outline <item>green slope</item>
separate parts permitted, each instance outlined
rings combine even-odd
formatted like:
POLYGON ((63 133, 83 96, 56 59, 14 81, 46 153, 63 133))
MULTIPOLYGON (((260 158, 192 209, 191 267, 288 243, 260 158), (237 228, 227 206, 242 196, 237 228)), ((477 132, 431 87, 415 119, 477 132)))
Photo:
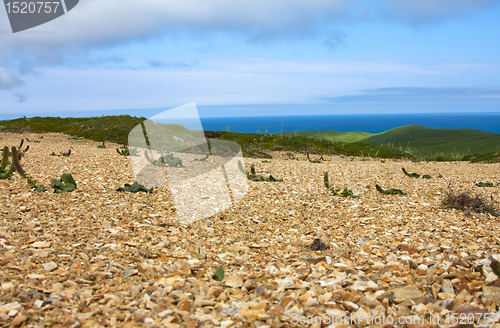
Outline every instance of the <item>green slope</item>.
POLYGON ((365 143, 389 146, 403 150, 407 150, 420 157, 433 158, 439 156, 445 156, 460 157, 470 153, 482 153, 494 151, 500 149, 500 134, 496 134, 479 130, 467 129, 432 129, 427 127, 414 125, 410 125, 393 129, 377 135, 373 135, 361 141, 365 143))
MULTIPOLYGON (((291 135, 287 136, 260 134, 252 134, 225 132, 205 131, 205 138, 234 141, 240 145, 245 157, 269 157, 268 151, 285 151, 315 154, 342 154, 348 156, 361 156, 369 154, 376 154, 381 158, 414 158, 414 156, 394 148, 362 143, 334 143, 330 141, 291 135)), ((49 132, 61 132, 71 136, 74 135, 97 141, 109 141, 127 145, 129 132, 138 124, 147 119, 143 117, 133 117, 126 115, 108 116, 84 118, 37 117, 31 118, 22 118, 6 121, 0 121, 0 130, 21 133, 25 131, 38 133, 49 132)), ((175 130, 175 133, 183 135, 189 132, 177 124, 169 127, 175 130)))
POLYGON ((299 132, 284 132, 283 135, 292 136, 302 136, 324 140, 351 143, 359 141, 375 135, 365 132, 352 131, 350 132, 326 131, 301 131, 299 132))

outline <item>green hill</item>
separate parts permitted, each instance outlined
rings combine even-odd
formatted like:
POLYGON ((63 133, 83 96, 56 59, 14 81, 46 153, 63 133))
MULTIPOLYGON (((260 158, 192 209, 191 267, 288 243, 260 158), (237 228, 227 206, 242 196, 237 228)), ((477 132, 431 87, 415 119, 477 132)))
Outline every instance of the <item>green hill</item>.
POLYGON ((302 136, 306 137, 319 139, 323 140, 350 143, 356 142, 377 134, 372 134, 365 132, 353 131, 349 132, 327 131, 301 131, 299 132, 284 132, 283 135, 290 136, 302 136))
MULTIPOLYGON (((332 143, 331 141, 292 135, 284 136, 277 134, 254 134, 225 132, 205 131, 205 138, 234 141, 239 144, 245 157, 272 157, 267 152, 274 151, 284 151, 317 154, 333 154, 349 156, 362 156, 375 153, 380 158, 407 158, 414 159, 414 156, 398 149, 389 147, 362 143, 332 143)), ((37 117, 29 118, 22 118, 6 121, 0 121, 0 131, 19 132, 33 132, 37 133, 50 132, 60 132, 71 136, 75 136, 97 141, 108 141, 123 144, 128 144, 128 135, 135 126, 147 119, 143 117, 134 117, 126 115, 108 116, 84 118, 37 117)), ((183 135, 189 132, 183 127, 178 125, 170 125, 170 129, 183 135)))
POLYGON ((448 157, 462 157, 469 153, 483 153, 495 151, 500 149, 500 134, 496 134, 479 130, 467 129, 432 129, 427 127, 414 125, 410 125, 396 128, 364 139, 360 142, 366 143, 389 146, 405 151, 407 150, 419 157, 430 158, 434 158, 439 156, 448 157))

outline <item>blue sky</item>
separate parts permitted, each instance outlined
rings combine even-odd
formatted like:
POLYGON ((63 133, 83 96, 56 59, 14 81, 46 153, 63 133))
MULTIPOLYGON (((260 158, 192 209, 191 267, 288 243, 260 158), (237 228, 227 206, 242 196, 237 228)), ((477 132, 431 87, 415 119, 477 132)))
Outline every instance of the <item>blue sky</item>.
POLYGON ((500 112, 500 46, 498 34, 500 30, 500 0, 323 0, 295 1, 163 0, 80 0, 78 6, 62 17, 33 29, 12 34, 4 8, 0 8, 0 117, 61 115, 70 116, 113 114, 153 115, 166 109, 195 102, 203 116, 222 116, 431 112, 500 112))

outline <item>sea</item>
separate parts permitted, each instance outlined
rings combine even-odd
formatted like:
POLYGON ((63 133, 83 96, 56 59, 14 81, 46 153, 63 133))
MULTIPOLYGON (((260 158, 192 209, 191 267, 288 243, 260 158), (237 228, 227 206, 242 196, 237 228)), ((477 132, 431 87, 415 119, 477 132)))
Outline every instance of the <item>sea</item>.
POLYGON ((330 130, 343 132, 358 131, 373 133, 378 133, 402 126, 409 125, 419 125, 431 128, 450 129, 475 129, 500 134, 500 112, 498 113, 448 113, 440 114, 436 113, 414 114, 367 114, 345 115, 321 115, 299 116, 264 116, 242 117, 201 117, 201 123, 205 131, 226 131, 246 133, 277 133, 282 132, 330 130))
MULTIPOLYGON (((386 114, 350 114, 334 115, 261 116, 241 117, 200 117, 202 128, 206 131, 226 131, 246 133, 272 133, 302 131, 323 131, 330 130, 342 132, 357 131, 372 133, 378 133, 406 125, 419 125, 431 128, 452 129, 475 129, 500 134, 500 112, 489 112, 487 113, 408 113, 386 114)), ((81 117, 124 114, 137 115, 136 112, 120 112, 115 111, 101 112, 92 111, 75 113, 70 111, 64 115, 59 114, 42 116, 81 117)), ((179 123, 185 125, 189 129, 200 130, 200 120, 189 121, 172 119, 166 122, 157 121, 161 123, 179 123)), ((0 114, 0 120, 12 119, 17 116, 5 115, 0 114)))

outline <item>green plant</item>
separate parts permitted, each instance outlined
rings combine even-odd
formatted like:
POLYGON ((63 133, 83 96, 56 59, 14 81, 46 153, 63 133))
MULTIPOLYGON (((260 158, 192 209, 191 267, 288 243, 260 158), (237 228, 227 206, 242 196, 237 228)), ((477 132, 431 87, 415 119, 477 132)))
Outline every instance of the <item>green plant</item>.
POLYGON ((165 155, 161 154, 159 158, 155 160, 152 160, 147 153, 146 149, 145 152, 145 156, 149 163, 150 162, 152 165, 157 166, 162 166, 163 164, 168 165, 174 167, 185 167, 182 163, 182 161, 179 157, 175 157, 171 154, 165 155))
POLYGON ((477 185, 475 186, 482 187, 495 187, 495 185, 493 183, 489 182, 480 182, 475 184, 477 185))
MULTIPOLYGON (((35 190, 41 191, 45 190, 44 186, 40 184, 37 184, 36 180, 32 178, 26 172, 21 165, 20 159, 21 157, 21 152, 17 151, 16 147, 12 145, 12 150, 9 154, 9 147, 5 146, 2 152, 2 161, 0 165, 0 179, 8 179, 17 171, 21 177, 23 177, 30 186, 35 190), (9 156, 10 154, 13 162, 9 162, 9 156), (7 165, 8 167, 10 163, 9 169, 7 169, 7 165)), ((22 141, 20 145, 22 147, 22 141)))
POLYGON ((199 159, 195 159, 192 161, 197 161, 204 162, 208 159, 210 154, 208 152, 207 155, 203 158, 199 159))
POLYGON ((62 156, 66 157, 71 155, 72 152, 70 148, 68 151, 69 152, 60 152, 60 154, 59 155, 54 153, 53 151, 51 154, 48 155, 53 156, 62 156))
POLYGON ((54 193, 61 193, 70 192, 76 189, 77 184, 76 183, 71 174, 62 174, 60 179, 58 180, 56 179, 52 179, 50 183, 51 187, 54 189, 54 193))
POLYGON ((136 148, 133 148, 129 149, 129 148, 125 146, 121 146, 123 147, 123 150, 118 150, 120 149, 116 148, 117 153, 122 156, 137 156, 138 152, 136 148))
MULTIPOLYGON (((447 191, 444 195, 441 205, 442 208, 451 209, 455 209, 467 212, 468 216, 473 211, 477 213, 488 213, 493 216, 498 217, 500 216, 500 210, 496 208, 492 200, 490 201, 481 195, 472 195, 470 191, 466 190, 461 190, 457 191, 452 188, 450 183, 447 191)), ((494 198, 491 195, 490 197, 492 199, 494 198)))
MULTIPOLYGON (((16 170, 16 169, 13 162, 9 162, 9 150, 7 146, 5 146, 2 152, 2 159, 0 167, 0 179, 6 179, 11 177, 16 170), (6 166, 9 166, 10 163, 10 166, 8 170, 6 166)), ((15 149, 15 147, 13 147, 13 152, 15 149)))
MULTIPOLYGON (((255 169, 254 164, 251 164, 251 173, 247 173, 247 178, 253 181, 275 182, 283 182, 283 179, 277 179, 275 178, 271 175, 270 174, 268 178, 264 178, 263 176, 259 175, 256 174, 256 170, 255 169)), ((241 166, 240 169, 241 171, 241 166)))
POLYGON ((97 146, 97 148, 106 148, 105 143, 103 140, 102 144, 97 146))
POLYGON ((80 140, 86 139, 83 137, 79 137, 76 135, 72 135, 74 136, 68 136, 67 139, 80 140))
POLYGON ((12 162, 9 162, 9 151, 7 146, 5 146, 2 152, 2 160, 0 166, 0 179, 6 179, 11 177, 16 170, 22 178, 26 179, 27 183, 31 185, 32 189, 39 191, 44 191, 45 189, 43 185, 37 184, 36 180, 30 177, 25 171, 20 163, 20 158, 21 156, 17 150, 15 146, 12 146, 12 150, 10 154, 12 158, 12 162), (9 169, 6 167, 10 165, 9 169), (18 155, 11 155, 16 154, 18 155))
POLYGON ((416 173, 411 173, 411 174, 407 172, 405 168, 402 168, 403 173, 407 176, 414 178, 420 178, 420 174, 416 173))
POLYGON ((116 191, 125 192, 134 192, 132 193, 141 192, 152 193, 153 188, 148 189, 141 185, 136 181, 132 185, 128 184, 125 184, 124 187, 120 187, 116 189, 116 191))
POLYGON ((214 279, 218 281, 222 281, 224 279, 225 275, 224 270, 222 266, 220 266, 215 272, 212 277, 214 279))
POLYGON ((306 152, 308 161, 312 163, 321 163, 323 162, 319 159, 313 160, 310 159, 309 153, 308 151, 306 152))
MULTIPOLYGON (((403 173, 407 176, 414 178, 420 178, 420 174, 416 173, 411 173, 411 174, 407 172, 405 168, 402 168, 403 173)), ((431 176, 426 174, 421 177, 424 179, 429 179, 433 178, 431 176)))
POLYGON ((399 189, 396 189, 392 188, 385 190, 381 188, 378 184, 376 184, 376 188, 381 194, 388 195, 406 195, 406 193, 399 189))
POLYGON ((360 196, 356 195, 354 195, 353 191, 345 187, 344 190, 340 191, 340 189, 336 189, 335 187, 330 185, 328 176, 328 172, 324 172, 324 184, 327 189, 332 192, 335 196, 348 197, 356 198, 360 198, 360 196))

